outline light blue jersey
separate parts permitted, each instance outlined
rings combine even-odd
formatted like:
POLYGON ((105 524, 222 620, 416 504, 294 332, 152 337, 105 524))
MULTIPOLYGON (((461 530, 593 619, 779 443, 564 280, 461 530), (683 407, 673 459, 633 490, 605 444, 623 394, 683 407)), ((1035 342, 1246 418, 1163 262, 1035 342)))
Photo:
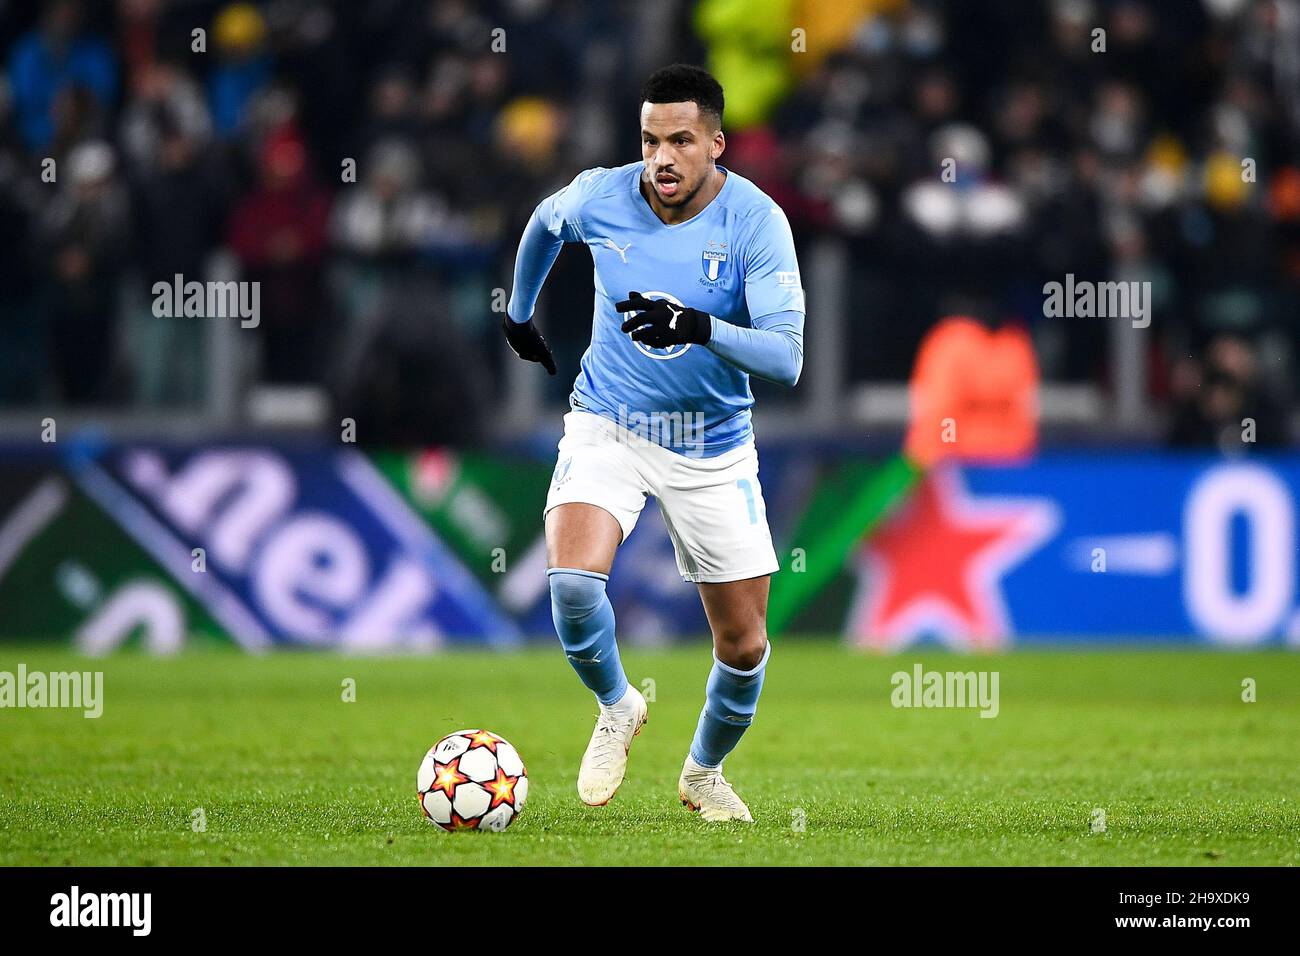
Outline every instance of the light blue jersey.
POLYGON ((694 218, 666 226, 655 214, 639 190, 642 162, 615 168, 588 169, 538 206, 520 244, 508 315, 515 322, 528 321, 546 275, 564 241, 585 243, 593 257, 595 290, 592 335, 570 398, 572 408, 594 412, 631 428, 644 421, 685 419, 692 431, 688 441, 661 441, 680 453, 711 458, 752 439, 750 372, 791 386, 801 370, 804 296, 789 223, 781 209, 751 182, 729 170, 717 196, 694 218), (632 340, 620 327, 627 316, 616 312, 616 305, 633 291, 712 314, 713 334, 707 345, 686 344, 657 349, 632 340))

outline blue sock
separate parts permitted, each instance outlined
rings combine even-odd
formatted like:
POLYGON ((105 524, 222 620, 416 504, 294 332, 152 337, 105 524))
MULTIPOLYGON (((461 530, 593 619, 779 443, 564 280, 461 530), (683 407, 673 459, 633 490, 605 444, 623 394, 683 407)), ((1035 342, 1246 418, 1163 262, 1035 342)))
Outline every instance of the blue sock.
POLYGON ((725 664, 716 658, 706 686, 706 702, 700 717, 690 751, 691 758, 703 767, 719 767, 723 760, 735 747, 753 719, 763 682, 764 672, 772 648, 769 642, 759 664, 750 671, 742 671, 725 664))
POLYGON ((553 620, 560 640, 571 664, 585 685, 594 692, 600 703, 610 705, 621 699, 629 685, 622 667, 615 635, 615 620, 613 608, 606 594, 607 575, 579 569, 554 568, 547 571, 552 599, 553 620))

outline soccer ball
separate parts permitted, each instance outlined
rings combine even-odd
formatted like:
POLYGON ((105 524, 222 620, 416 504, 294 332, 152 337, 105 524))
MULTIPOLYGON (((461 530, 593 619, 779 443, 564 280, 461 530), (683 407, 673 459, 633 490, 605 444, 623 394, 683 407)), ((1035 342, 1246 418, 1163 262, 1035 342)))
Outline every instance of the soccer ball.
POLYGON ((481 829, 503 831, 522 810, 529 789, 524 763, 515 748, 501 737, 489 731, 476 729, 459 731, 442 738, 425 756, 417 773, 417 791, 423 813, 430 822, 444 830, 481 829))

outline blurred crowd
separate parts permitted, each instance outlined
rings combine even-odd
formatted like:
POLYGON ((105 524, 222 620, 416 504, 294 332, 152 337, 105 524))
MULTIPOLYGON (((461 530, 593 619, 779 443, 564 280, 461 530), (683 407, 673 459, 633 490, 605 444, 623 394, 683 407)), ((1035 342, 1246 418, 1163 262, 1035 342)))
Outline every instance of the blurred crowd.
MULTIPOLYGON (((759 182, 789 213, 805 264, 823 238, 847 247, 845 370, 850 382, 907 379, 921 336, 943 315, 964 314, 1027 325, 1045 379, 1112 384, 1106 320, 1043 318, 1043 284, 1066 277, 1151 281, 1155 313, 1143 346, 1152 401, 1169 408, 1171 440, 1190 445, 1219 442, 1225 403, 1206 400, 1211 385, 1237 375, 1266 435, 1284 435, 1300 320, 1300 0, 1096 0, 933 2, 918 0, 604 0, 268 0, 256 4, 196 0, 53 0, 31 5, 0 0, 0 229, 0 408, 45 402, 167 408, 203 402, 210 366, 206 323, 156 319, 151 310, 154 282, 239 278, 261 282, 261 325, 249 333, 248 376, 265 383, 323 383, 336 401, 364 412, 389 441, 471 441, 501 382, 502 357, 497 328, 518 235, 537 200, 585 167, 636 161, 638 86, 652 69, 677 59, 708 64, 727 90, 727 166, 759 182)), ((589 337, 591 264, 570 249, 544 295, 548 336, 571 368, 589 337)), ((547 382, 557 399, 569 383, 547 382)))

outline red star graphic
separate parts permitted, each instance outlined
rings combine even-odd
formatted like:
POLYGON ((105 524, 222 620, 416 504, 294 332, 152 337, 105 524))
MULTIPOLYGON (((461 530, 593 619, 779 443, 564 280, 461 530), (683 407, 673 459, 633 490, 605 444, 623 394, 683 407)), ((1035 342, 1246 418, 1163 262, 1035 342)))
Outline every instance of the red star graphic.
POLYGON ((895 649, 924 633, 934 633, 958 646, 985 648, 1000 646, 1012 628, 1002 599, 1000 583, 1002 575, 1050 537, 1059 522, 1054 504, 1045 500, 974 499, 967 495, 957 468, 950 466, 935 470, 921 482, 904 506, 878 529, 864 545, 867 584, 854 615, 853 629, 864 646, 895 649))
POLYGON ((441 790, 445 793, 449 800, 454 798, 455 790, 458 785, 469 780, 468 776, 460 773, 458 766, 459 756, 448 763, 444 764, 435 761, 435 778, 428 791, 441 790))
POLYGON ((514 798, 514 790, 519 778, 507 775, 501 768, 497 767, 495 780, 487 782, 481 785, 492 795, 492 801, 488 809, 490 810, 504 803, 509 803, 513 808, 514 798))
POLYGON ((461 818, 454 810, 451 815, 450 822, 446 824, 440 824, 444 829, 453 832, 463 830, 477 829, 478 824, 478 819, 468 820, 461 818))
POLYGON ((469 750, 478 747, 485 747, 495 754, 497 745, 502 739, 490 732, 485 730, 476 730, 469 736, 470 744, 469 750))

